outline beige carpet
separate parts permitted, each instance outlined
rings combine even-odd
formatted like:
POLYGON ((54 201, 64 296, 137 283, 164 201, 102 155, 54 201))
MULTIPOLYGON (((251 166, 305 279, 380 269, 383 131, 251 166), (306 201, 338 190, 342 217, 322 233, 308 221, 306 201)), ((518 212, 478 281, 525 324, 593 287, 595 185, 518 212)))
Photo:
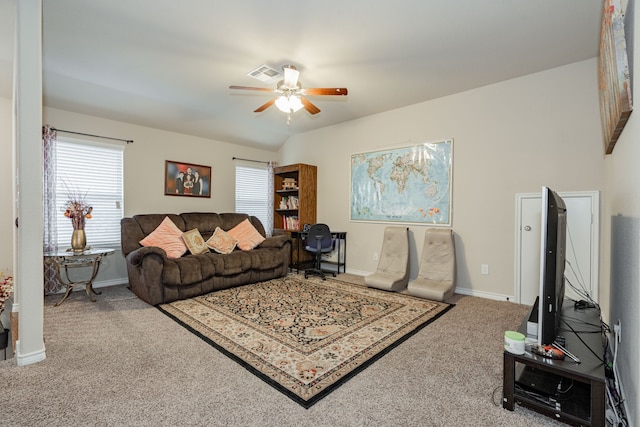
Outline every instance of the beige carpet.
POLYGON ((189 299, 161 305, 159 309, 214 346, 275 388, 306 408, 311 406, 422 328, 438 318, 453 306, 448 304, 349 284, 330 279, 323 281, 317 278, 307 280, 291 275, 286 277, 255 284, 228 289, 189 299))
MULTIPOLYGON (((503 333, 518 326, 529 309, 516 304, 458 295, 454 300, 456 306, 440 319, 417 333, 309 409, 303 408, 253 375, 246 375, 246 370, 151 306, 136 298, 125 286, 103 288, 95 303, 89 302, 84 291, 75 292, 59 307, 52 306, 60 299, 59 295, 46 297, 44 313, 47 359, 34 365, 17 367, 14 359, 0 361, 0 425, 25 426, 330 426, 558 426, 557 421, 519 407, 513 413, 502 409, 500 399, 502 379, 503 333)), ((361 281, 358 277, 340 274, 337 279, 361 281)))

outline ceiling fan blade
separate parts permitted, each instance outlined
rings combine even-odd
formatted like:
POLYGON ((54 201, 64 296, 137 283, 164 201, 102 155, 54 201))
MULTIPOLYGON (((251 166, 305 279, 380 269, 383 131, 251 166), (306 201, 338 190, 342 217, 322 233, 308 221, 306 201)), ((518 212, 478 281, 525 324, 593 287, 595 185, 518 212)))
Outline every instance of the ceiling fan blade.
POLYGON ((229 86, 229 89, 249 90, 258 91, 271 92, 275 92, 275 90, 271 88, 250 87, 246 86, 229 86))
POLYGON ((319 113, 321 110, 309 101, 306 99, 302 97, 300 97, 301 103, 302 101, 303 106, 309 113, 313 115, 319 113))
POLYGON ((348 88, 306 88, 302 91, 304 91, 305 95, 339 95, 344 96, 348 95, 348 88))
POLYGON ((274 98, 264 104, 253 111, 257 113, 264 111, 269 107, 274 104, 275 100, 275 98, 274 98))

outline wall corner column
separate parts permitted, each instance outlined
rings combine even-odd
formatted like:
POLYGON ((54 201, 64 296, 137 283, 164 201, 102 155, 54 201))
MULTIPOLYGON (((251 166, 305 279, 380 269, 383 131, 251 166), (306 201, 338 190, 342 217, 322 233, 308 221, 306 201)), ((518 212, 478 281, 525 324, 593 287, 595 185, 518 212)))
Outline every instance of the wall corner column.
POLYGON ((13 238, 17 243, 14 257, 16 293, 15 298, 18 309, 18 339, 15 350, 18 365, 27 365, 44 360, 46 356, 43 335, 44 314, 43 267, 43 218, 42 123, 42 0, 21 0, 16 2, 16 27, 14 67, 14 92, 13 96, 14 116, 14 139, 16 158, 16 177, 15 190, 16 210, 20 221, 13 238))

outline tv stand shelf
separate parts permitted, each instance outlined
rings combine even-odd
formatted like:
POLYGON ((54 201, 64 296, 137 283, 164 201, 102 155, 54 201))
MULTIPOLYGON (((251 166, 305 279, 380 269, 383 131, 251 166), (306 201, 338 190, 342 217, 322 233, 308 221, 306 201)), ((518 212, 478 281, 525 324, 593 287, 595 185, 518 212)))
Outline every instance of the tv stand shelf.
MULTIPOLYGON (((560 334, 565 337, 567 350, 580 359, 581 363, 576 363, 568 357, 563 360, 554 360, 542 357, 528 351, 519 356, 504 350, 503 408, 513 411, 515 403, 570 424, 585 426, 605 426, 605 379, 604 364, 591 350, 603 358, 603 345, 600 324, 600 312, 596 309, 576 309, 568 300, 563 305, 560 329, 560 334), (554 385, 559 380, 559 392, 545 402, 535 390, 528 390, 519 383, 516 373, 520 374, 524 370, 537 373, 540 387, 554 385)), ((517 330, 526 335, 528 315, 517 330)))

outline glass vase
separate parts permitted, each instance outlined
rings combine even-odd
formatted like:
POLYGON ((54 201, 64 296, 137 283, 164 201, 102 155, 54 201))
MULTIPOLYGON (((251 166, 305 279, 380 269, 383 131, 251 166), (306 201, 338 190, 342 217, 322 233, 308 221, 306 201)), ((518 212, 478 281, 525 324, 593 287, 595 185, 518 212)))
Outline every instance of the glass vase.
POLYGON ((86 246, 86 235, 84 229, 74 229, 72 234, 71 245, 74 253, 80 253, 84 251, 86 246))

